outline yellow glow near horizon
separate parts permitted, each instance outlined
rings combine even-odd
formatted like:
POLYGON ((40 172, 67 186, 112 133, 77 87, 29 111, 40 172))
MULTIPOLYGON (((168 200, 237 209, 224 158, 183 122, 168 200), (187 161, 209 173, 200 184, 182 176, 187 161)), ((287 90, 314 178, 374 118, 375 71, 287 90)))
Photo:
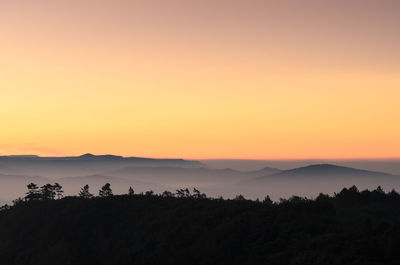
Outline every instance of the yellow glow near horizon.
MULTIPOLYGON (((387 19, 376 24, 366 20, 376 6, 368 7, 361 17, 340 17, 344 4, 325 10, 323 4, 314 10, 303 10, 303 16, 293 17, 286 14, 272 1, 265 7, 262 1, 253 1, 267 10, 276 8, 282 14, 267 18, 251 7, 237 22, 234 18, 238 14, 231 10, 212 16, 209 9, 220 10, 207 1, 201 9, 190 0, 183 11, 177 1, 171 1, 166 11, 159 7, 134 1, 117 0, 113 5, 106 1, 98 1, 102 4, 91 11, 92 1, 61 1, 53 3, 43 0, 33 5, 26 1, 17 4, 10 1, 0 2, 0 32, 2 40, 0 44, 0 120, 2 124, 0 132, 0 154, 76 155, 89 152, 99 154, 109 153, 131 156, 201 158, 247 158, 252 159, 275 158, 361 158, 400 157, 400 65, 398 29, 399 21, 393 9, 399 7, 395 1, 372 2, 376 5, 386 7, 378 15, 387 19), (322 12, 332 14, 328 20, 323 20, 322 12), (318 22, 324 24, 313 27, 318 22)), ((248 7, 244 1, 232 1, 231 5, 238 8, 248 7)), ((289 6, 299 8, 294 1, 288 1, 289 6)), ((355 5, 363 1, 349 1, 355 5)))

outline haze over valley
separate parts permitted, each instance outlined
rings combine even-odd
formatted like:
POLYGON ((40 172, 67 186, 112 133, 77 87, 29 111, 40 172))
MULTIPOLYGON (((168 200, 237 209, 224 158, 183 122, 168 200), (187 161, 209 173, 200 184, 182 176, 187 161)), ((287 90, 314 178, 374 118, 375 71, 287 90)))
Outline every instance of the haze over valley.
POLYGON ((339 191, 343 188, 355 185, 360 189, 374 189, 380 186, 385 190, 389 191, 393 189, 400 190, 400 176, 396 174, 400 167, 399 161, 372 160, 356 161, 299 161, 211 160, 157 159, 134 157, 126 157, 111 155, 98 155, 87 154, 74 157, 4 156, 0 157, 0 200, 2 204, 7 203, 19 197, 24 197, 26 190, 26 185, 32 182, 40 185, 57 182, 61 184, 66 195, 76 195, 83 186, 88 184, 92 193, 97 194, 99 189, 106 183, 110 183, 115 194, 126 194, 131 186, 137 194, 151 190, 158 194, 166 190, 173 192, 182 188, 196 188, 212 197, 234 198, 238 194, 250 199, 262 199, 268 195, 274 200, 290 197, 296 195, 314 198, 321 192, 331 194, 339 191))

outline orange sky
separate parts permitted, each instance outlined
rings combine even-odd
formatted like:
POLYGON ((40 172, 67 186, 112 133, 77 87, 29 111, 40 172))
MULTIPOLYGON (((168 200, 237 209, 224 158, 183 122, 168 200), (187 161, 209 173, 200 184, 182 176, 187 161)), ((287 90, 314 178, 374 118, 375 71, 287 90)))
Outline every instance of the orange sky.
POLYGON ((89 152, 97 154, 109 153, 132 156, 201 158, 373 158, 400 157, 400 1, 392 0, 278 1, 256 0, 206 0, 200 1, 158 0, 137 1, 119 0, 1 0, 0 6, 0 154, 76 155, 89 152))

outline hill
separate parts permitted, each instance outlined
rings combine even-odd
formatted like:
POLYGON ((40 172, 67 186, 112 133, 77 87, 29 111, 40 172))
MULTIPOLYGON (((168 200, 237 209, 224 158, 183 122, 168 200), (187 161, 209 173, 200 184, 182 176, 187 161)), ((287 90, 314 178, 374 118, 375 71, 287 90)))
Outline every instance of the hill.
POLYGON ((241 198, 234 200, 208 199, 189 197, 181 198, 146 195, 116 196, 105 198, 84 199, 73 197, 56 200, 21 202, 10 208, 0 211, 0 259, 2 265, 11 265, 22 264, 26 265, 109 264, 193 264, 283 264, 311 265, 316 264, 362 264, 366 265, 379 264, 400 264, 400 254, 398 247, 400 240, 400 212, 395 210, 400 208, 400 195, 394 192, 386 194, 381 190, 359 192, 353 187, 349 189, 344 189, 333 198, 322 194, 315 200, 309 200, 296 197, 274 204, 268 200, 264 202, 249 201, 241 198))
POLYGON ((287 198, 294 194, 296 195, 315 198, 320 192, 332 194, 343 187, 350 187, 354 185, 363 189, 373 189, 381 185, 385 190, 400 189, 400 176, 393 175, 381 172, 365 170, 328 164, 316 164, 287 170, 283 170, 279 172, 256 177, 241 182, 237 187, 236 192, 243 192, 255 194, 268 194, 273 198, 277 199, 282 198, 287 198))
POLYGON ((131 179, 140 179, 166 185, 171 184, 185 186, 196 185, 200 187, 212 184, 228 183, 232 183, 238 180, 250 177, 246 173, 229 169, 214 169, 202 167, 196 168, 168 167, 128 167, 109 172, 108 173, 109 175, 131 179))
POLYGON ((205 166, 201 163, 193 160, 173 159, 159 159, 136 157, 125 157, 113 155, 101 155, 85 154, 80 156, 62 157, 50 157, 28 156, 0 156, 0 172, 8 174, 29 175, 27 176, 36 175, 53 178, 58 178, 72 176, 76 176, 97 174, 126 167, 134 167, 132 166, 147 167, 159 166, 166 167, 200 167, 205 166))
POLYGON ((329 164, 317 164, 288 170, 284 170, 275 174, 277 176, 283 176, 302 177, 306 176, 307 177, 312 177, 317 176, 321 177, 328 176, 360 176, 364 177, 373 176, 389 176, 390 174, 385 173, 381 172, 371 171, 340 166, 329 164))

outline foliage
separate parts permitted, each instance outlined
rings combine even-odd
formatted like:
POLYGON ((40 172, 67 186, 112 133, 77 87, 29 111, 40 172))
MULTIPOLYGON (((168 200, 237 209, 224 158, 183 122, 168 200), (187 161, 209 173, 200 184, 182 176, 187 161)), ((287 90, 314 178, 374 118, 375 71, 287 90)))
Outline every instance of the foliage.
POLYGON ((132 187, 130 187, 128 191, 128 195, 133 196, 134 195, 134 191, 132 187))
POLYGON ((34 200, 40 199, 42 197, 39 190, 38 186, 34 183, 31 183, 27 185, 28 191, 26 194, 25 199, 29 201, 34 200))
POLYGON ((106 183, 99 191, 99 196, 102 197, 108 197, 113 196, 113 191, 112 193, 111 185, 110 183, 106 183))
POLYGON ((94 195, 93 194, 89 192, 89 185, 86 184, 83 188, 82 186, 80 193, 79 191, 79 197, 87 199, 92 198, 94 195))
POLYGON ((55 183, 54 185, 50 184, 46 184, 39 188, 38 187, 35 183, 31 183, 27 185, 28 191, 24 199, 27 201, 40 200, 52 200, 56 198, 56 197, 59 199, 63 197, 63 192, 62 187, 59 183, 55 183))
MULTIPOLYGON (((381 189, 361 192, 355 187, 344 189, 333 197, 322 194, 313 200, 296 196, 275 203, 267 196, 263 203, 242 198, 231 200, 204 198, 195 191, 191 194, 188 189, 178 190, 176 195, 167 191, 161 194, 107 196, 88 200, 80 197, 67 197, 57 200, 44 199, 23 201, 19 200, 12 206, 2 206, 0 213, 0 260, 2 265, 39 265, 56 264, 60 265, 101 264, 233 264, 326 265, 359 264, 367 265, 380 264, 400 264, 400 253, 398 249, 400 242, 400 196, 396 191, 386 193, 381 189)), ((108 185, 103 191, 110 191, 108 185)))

